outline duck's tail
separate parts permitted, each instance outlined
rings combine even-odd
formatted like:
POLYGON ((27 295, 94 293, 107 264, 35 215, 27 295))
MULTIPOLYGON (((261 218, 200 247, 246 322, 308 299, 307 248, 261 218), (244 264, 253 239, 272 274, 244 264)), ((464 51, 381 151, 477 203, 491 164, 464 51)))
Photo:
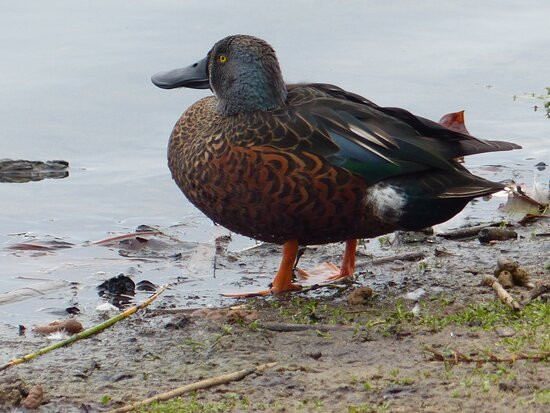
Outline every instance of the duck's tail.
POLYGON ((462 173, 452 173, 445 171, 433 171, 402 177, 395 179, 386 180, 387 184, 400 188, 406 201, 398 220, 398 225, 404 230, 417 230, 444 222, 451 218, 463 209, 472 199, 489 195, 504 189, 504 184, 490 181, 472 174, 466 171, 462 173))

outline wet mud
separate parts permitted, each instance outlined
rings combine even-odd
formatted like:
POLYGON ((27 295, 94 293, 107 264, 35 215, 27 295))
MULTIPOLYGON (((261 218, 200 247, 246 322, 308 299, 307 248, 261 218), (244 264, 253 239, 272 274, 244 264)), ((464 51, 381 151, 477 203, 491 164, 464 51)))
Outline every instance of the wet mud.
MULTIPOLYGON (((513 226, 518 238, 482 243, 474 236, 461 240, 426 234, 399 234, 360 245, 355 283, 307 288, 302 292, 270 297, 228 301, 221 308, 195 308, 192 298, 187 302, 172 299, 176 284, 148 308, 93 337, 0 372, 0 401, 6 411, 21 404, 33 387, 40 385, 44 395, 37 412, 106 411, 192 382, 268 362, 277 362, 275 367, 237 381, 185 396, 174 410, 157 407, 158 411, 285 411, 360 412, 519 411, 547 412, 549 400, 550 303, 544 294, 516 313, 497 300, 492 289, 481 284, 483 277, 497 271, 497 257, 518 261, 534 283, 550 278, 548 219, 537 219, 527 226, 513 226), (373 243, 380 243, 376 256, 369 255, 373 243)), ((216 246, 216 268, 250 273, 227 286, 236 290, 271 281, 267 271, 275 266, 279 256, 279 247, 264 244, 238 252, 227 252, 227 239, 219 239, 216 246)), ((8 335, 0 340, 4 362, 52 343, 49 339, 29 332, 22 336, 8 335)), ((307 248, 298 265, 306 269, 325 261, 340 262, 343 244, 307 248)), ((520 300, 528 291, 526 286, 510 286, 509 292, 520 300)), ((97 324, 106 317, 92 312, 86 324, 97 324)))

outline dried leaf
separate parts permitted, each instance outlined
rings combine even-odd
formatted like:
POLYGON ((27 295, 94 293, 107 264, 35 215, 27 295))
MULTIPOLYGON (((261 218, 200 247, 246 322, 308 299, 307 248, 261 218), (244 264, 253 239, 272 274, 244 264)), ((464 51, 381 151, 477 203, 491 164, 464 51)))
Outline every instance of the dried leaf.
POLYGON ((465 125, 464 116, 464 111, 458 111, 460 112, 449 113, 443 116, 439 121, 440 124, 454 131, 466 134, 470 134, 465 125))

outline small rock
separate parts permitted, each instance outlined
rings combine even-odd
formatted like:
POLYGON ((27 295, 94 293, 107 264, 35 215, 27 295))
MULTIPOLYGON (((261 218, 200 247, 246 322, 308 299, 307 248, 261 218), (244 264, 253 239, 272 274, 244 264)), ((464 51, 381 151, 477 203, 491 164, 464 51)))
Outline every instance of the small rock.
POLYGON ((26 398, 21 402, 21 406, 27 409, 32 409, 30 410, 37 409, 41 405, 44 397, 44 393, 41 385, 35 385, 30 389, 28 394, 26 398))
POLYGON ((512 276, 514 281, 516 285, 524 286, 528 284, 529 282, 529 275, 527 271, 520 267, 516 269, 516 270, 512 272, 512 276))
POLYGON ((504 270, 503 272, 502 270, 498 276, 498 281, 502 286, 503 288, 508 289, 512 288, 514 285, 512 274, 508 271, 504 270))
POLYGON ((347 300, 349 305, 354 305, 365 304, 372 295, 374 291, 369 287, 361 287, 353 289, 349 295, 348 294, 347 300))
POLYGON ((311 353, 307 354, 309 357, 315 360, 317 360, 321 358, 322 357, 322 353, 320 352, 314 352, 316 353, 311 353))
POLYGON ((411 312, 414 316, 414 317, 418 318, 420 315, 420 306, 417 302, 411 311, 411 312))
POLYGON ((407 293, 404 296, 405 299, 413 301, 418 301, 421 297, 425 295, 426 292, 427 291, 422 288, 419 288, 415 290, 407 293))
POLYGON ((151 282, 147 280, 142 280, 136 284, 136 289, 139 291, 144 291, 153 292, 157 290, 158 286, 151 282))
POLYGON ((516 333, 516 332, 513 328, 509 327, 499 327, 495 329, 496 334, 500 337, 502 338, 509 337, 513 337, 516 333))
MULTIPOLYGON (((507 271, 512 273, 514 271, 519 267, 519 263, 516 261, 512 259, 503 256, 499 256, 497 260, 497 266, 500 271, 507 271)), ((499 274, 494 274, 497 275, 499 274)))
POLYGON ((63 321, 55 321, 45 326, 37 326, 33 328, 33 332, 40 334, 48 335, 54 333, 64 331, 70 335, 76 334, 84 330, 82 324, 76 320, 71 318, 63 321))
POLYGON ((113 305, 109 303, 102 303, 96 307, 96 311, 99 313, 106 315, 114 314, 119 312, 118 308, 113 305))
POLYGON ((499 385, 499 390, 504 391, 512 392, 516 390, 518 386, 517 379, 515 379, 515 378, 508 382, 500 382, 499 385))

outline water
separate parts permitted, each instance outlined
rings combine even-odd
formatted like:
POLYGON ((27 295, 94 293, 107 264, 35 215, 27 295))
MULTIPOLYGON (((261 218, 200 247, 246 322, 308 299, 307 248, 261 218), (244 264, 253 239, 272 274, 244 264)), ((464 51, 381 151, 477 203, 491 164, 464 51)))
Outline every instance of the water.
MULTIPOLYGON (((386 106, 400 106, 437 121, 444 113, 465 109, 467 126, 475 136, 515 141, 524 146, 524 150, 471 157, 467 163, 474 171, 492 179, 512 178, 531 187, 535 176, 534 164, 543 161, 550 165, 550 120, 531 107, 542 102, 524 97, 514 101, 512 96, 543 92, 550 83, 550 35, 548 31, 550 5, 547 1, 449 2, 345 2, 286 2, 158 1, 99 1, 83 4, 70 1, 20 2, 3 0, 0 18, 0 47, 2 51, 2 75, 0 79, 0 158, 39 160, 62 159, 71 162, 70 178, 20 184, 0 184, 0 247, 34 238, 58 237, 78 245, 147 224, 166 228, 177 224, 178 238, 208 246, 220 231, 188 203, 171 180, 166 164, 166 144, 172 126, 186 107, 209 92, 192 90, 166 91, 155 88, 148 79, 157 71, 184 66, 202 58, 215 41, 230 34, 245 33, 265 38, 276 48, 287 82, 314 81, 334 83, 386 106), (495 172, 484 170, 484 165, 505 165, 495 172)), ((79 282, 77 291, 61 290, 44 298, 0 306, 2 321, 11 325, 46 319, 76 301, 82 306, 97 305, 94 288, 102 280, 134 267, 139 276, 161 284, 185 273, 181 267, 130 261, 104 247, 79 247, 46 254, 0 250, 0 294, 42 279, 79 282)), ((216 302, 220 284, 239 278, 239 273, 228 273, 224 281, 190 273, 190 284, 183 284, 174 295, 199 291, 205 302, 216 302)), ((477 215, 491 214, 495 204, 479 205, 465 213, 477 215)), ((231 249, 253 245, 253 241, 237 237, 231 249)), ((537 180, 549 179, 545 170, 537 180)))

